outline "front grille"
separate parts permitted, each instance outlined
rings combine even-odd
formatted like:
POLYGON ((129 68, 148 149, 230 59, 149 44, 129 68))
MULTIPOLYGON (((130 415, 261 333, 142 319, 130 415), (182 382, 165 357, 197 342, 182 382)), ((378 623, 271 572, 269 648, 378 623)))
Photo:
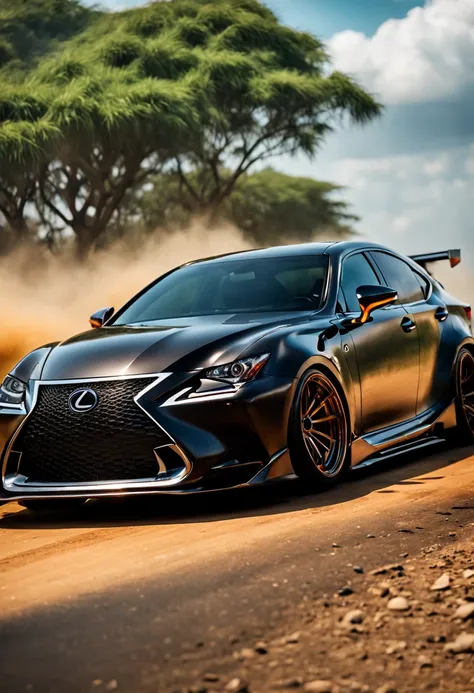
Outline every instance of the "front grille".
POLYGON ((14 449, 21 452, 20 473, 28 478, 30 483, 71 483, 155 478, 159 470, 153 448, 172 442, 166 435, 132 400, 136 395, 151 383, 151 379, 124 380, 40 386, 36 405, 14 445, 14 449), (70 396, 76 389, 89 388, 97 393, 99 401, 94 410, 78 413, 71 410, 68 403, 70 396))

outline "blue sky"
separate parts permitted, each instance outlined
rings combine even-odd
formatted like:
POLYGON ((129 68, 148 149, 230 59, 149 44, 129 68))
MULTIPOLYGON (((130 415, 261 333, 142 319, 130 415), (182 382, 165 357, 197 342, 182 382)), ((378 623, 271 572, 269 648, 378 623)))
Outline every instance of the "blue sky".
MULTIPOLYGON (((383 119, 366 127, 338 129, 328 140, 313 162, 304 158, 275 160, 272 165, 290 173, 331 180, 347 187, 345 194, 362 220, 358 230, 363 235, 389 244, 404 252, 439 249, 446 245, 461 246, 474 262, 474 216, 472 210, 474 198, 474 0, 265 0, 285 24, 313 33, 326 41, 335 68, 352 74, 386 106, 383 119)), ((103 0, 101 5, 116 9, 143 4, 128 0, 103 0)))
POLYGON ((265 4, 271 8, 283 22, 296 28, 314 33, 322 38, 330 38, 333 34, 348 28, 370 34, 374 33, 380 24, 390 18, 401 18, 405 16, 408 10, 415 6, 423 5, 423 1, 417 2, 410 0, 266 0, 265 4))

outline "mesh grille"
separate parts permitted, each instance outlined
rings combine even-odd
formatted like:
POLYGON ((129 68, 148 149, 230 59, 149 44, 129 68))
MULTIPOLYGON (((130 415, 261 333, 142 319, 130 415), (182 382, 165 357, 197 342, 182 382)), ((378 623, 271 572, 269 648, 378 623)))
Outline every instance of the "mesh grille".
POLYGON ((153 448, 171 442, 167 435, 134 403, 133 398, 153 381, 149 379, 138 379, 63 385, 40 385, 35 409, 27 420, 14 447, 22 453, 20 471, 31 482, 48 482, 69 483, 154 478, 159 471, 153 448), (82 413, 73 412, 68 405, 69 396, 79 388, 91 388, 98 394, 99 403, 93 410, 82 413))

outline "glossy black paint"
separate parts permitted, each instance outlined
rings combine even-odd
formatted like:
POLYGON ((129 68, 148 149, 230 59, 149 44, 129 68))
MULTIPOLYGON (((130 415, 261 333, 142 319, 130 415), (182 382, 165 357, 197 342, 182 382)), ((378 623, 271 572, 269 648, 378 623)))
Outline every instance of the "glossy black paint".
POLYGON ((114 316, 104 310, 92 316, 105 324, 59 343, 42 347, 30 353, 11 372, 29 386, 24 412, 0 410, 0 438, 3 488, 0 499, 66 495, 87 497, 121 493, 193 492, 264 481, 293 473, 287 450, 288 419, 297 382, 309 368, 319 368, 338 384, 346 402, 352 441, 352 464, 358 464, 378 456, 383 448, 396 451, 404 441, 420 441, 422 437, 456 424, 451 412, 454 393, 453 371, 458 352, 465 345, 474 352, 474 341, 462 302, 451 296, 416 263, 393 252, 424 278, 429 289, 424 299, 406 305, 399 301, 370 252, 387 249, 379 245, 356 242, 328 244, 306 244, 268 249, 206 260, 202 263, 226 262, 238 258, 270 258, 297 255, 327 254, 329 261, 329 272, 321 309, 316 311, 217 315, 154 322, 146 326, 114 326, 123 309, 114 316), (165 462, 173 453, 190 463, 179 483, 141 485, 122 483, 113 488, 98 484, 93 489, 28 487, 27 479, 21 488, 6 482, 21 451, 15 451, 16 433, 34 411, 35 399, 43 382, 78 381, 78 386, 92 380, 153 375, 158 379, 139 399, 139 405, 168 435, 173 445, 162 457, 165 462), (346 259, 362 252, 379 280, 379 287, 363 287, 359 312, 345 312, 340 304, 341 271, 346 259), (270 358, 256 379, 237 388, 206 379, 204 370, 268 352, 270 358), (364 324, 360 320, 363 309, 369 307, 370 297, 388 302, 373 309, 364 324))

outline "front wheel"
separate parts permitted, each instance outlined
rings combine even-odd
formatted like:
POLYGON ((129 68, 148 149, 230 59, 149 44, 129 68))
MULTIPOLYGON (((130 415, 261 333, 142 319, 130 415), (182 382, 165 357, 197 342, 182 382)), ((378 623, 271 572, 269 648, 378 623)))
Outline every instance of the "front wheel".
POLYGON ((474 441, 474 356, 468 349, 464 348, 460 351, 457 362, 456 371, 456 406, 458 439, 461 444, 472 444, 474 441))
POLYGON ((75 511, 83 505, 86 501, 86 500, 79 498, 71 498, 69 499, 46 500, 34 499, 20 501, 20 505, 31 511, 38 513, 66 513, 75 511))
POLYGON ((337 386, 323 372, 312 369, 303 376, 296 390, 289 423, 289 447, 292 464, 296 474, 316 488, 327 488, 342 477, 349 463, 348 447, 349 443, 349 427, 345 404, 337 386))

